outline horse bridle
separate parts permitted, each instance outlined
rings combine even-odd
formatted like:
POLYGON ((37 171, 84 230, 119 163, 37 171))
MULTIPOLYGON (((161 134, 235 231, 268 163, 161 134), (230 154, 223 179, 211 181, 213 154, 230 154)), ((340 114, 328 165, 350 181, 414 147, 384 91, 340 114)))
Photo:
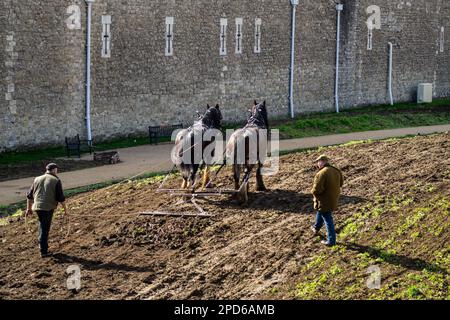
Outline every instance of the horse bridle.
POLYGON ((248 126, 257 126, 262 128, 266 128, 267 126, 267 124, 262 114, 262 109, 259 109, 262 107, 261 103, 255 106, 254 105, 254 110, 252 114, 248 120, 247 125, 248 126))
POLYGON ((204 115, 200 115, 200 114, 197 110, 196 112, 198 120, 194 123, 194 125, 189 128, 188 129, 188 130, 192 130, 194 126, 200 124, 206 129, 210 129, 215 128, 220 129, 220 120, 222 120, 222 115, 218 113, 221 112, 215 108, 211 108, 206 111, 204 115), (217 124, 215 120, 215 119, 217 118, 218 119, 217 124))

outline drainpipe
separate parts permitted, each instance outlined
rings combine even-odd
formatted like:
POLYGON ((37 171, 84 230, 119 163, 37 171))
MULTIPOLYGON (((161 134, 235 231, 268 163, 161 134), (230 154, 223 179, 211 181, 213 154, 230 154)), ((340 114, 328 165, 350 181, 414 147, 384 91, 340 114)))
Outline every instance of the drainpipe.
POLYGON ((290 116, 293 120, 295 116, 294 109, 294 93, 293 95, 294 87, 294 78, 295 56, 295 41, 296 19, 296 8, 299 2, 298 0, 291 0, 292 9, 291 26, 292 27, 291 32, 291 45, 290 62, 290 66, 289 89, 289 106, 290 116))
POLYGON ((388 80, 389 93, 390 101, 391 105, 394 105, 393 96, 392 82, 393 64, 393 45, 390 41, 389 44, 389 82, 388 80))
POLYGON ((340 112, 339 103, 339 69, 340 47, 340 31, 341 12, 342 12, 344 8, 343 4, 338 4, 336 5, 337 17, 337 22, 336 53, 336 66, 335 77, 336 75, 335 82, 335 102, 336 112, 338 113, 340 112))
POLYGON ((87 39, 86 62, 86 116, 87 136, 88 144, 92 147, 92 142, 91 119, 91 32, 92 10, 92 3, 96 0, 85 0, 88 7, 87 8, 88 13, 87 14, 87 39))

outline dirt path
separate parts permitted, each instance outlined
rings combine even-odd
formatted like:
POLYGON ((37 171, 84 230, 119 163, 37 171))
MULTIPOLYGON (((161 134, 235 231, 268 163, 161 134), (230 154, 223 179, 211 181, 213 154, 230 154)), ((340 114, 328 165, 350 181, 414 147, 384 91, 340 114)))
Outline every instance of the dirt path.
MULTIPOLYGON (((108 181, 125 179, 141 173, 166 171, 173 167, 169 157, 172 147, 171 143, 155 146, 147 145, 119 150, 122 163, 111 166, 104 166, 100 168, 93 168, 70 172, 60 174, 65 189, 75 188, 108 181)), ((280 150, 285 151, 298 149, 341 144, 356 140, 381 139, 410 135, 438 133, 450 131, 450 125, 398 129, 334 135, 330 136, 316 137, 280 141, 280 150)), ((6 205, 20 201, 25 199, 25 194, 34 179, 30 178, 0 182, 0 204, 6 205)))

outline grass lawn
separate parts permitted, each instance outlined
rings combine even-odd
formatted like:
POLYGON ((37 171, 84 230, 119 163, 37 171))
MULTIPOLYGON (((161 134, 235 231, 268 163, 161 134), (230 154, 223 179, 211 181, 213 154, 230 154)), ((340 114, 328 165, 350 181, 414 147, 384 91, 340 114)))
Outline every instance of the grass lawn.
POLYGON ((392 106, 369 107, 342 111, 341 113, 330 113, 314 114, 303 116, 293 120, 278 122, 273 123, 273 127, 280 130, 280 135, 281 139, 298 138, 335 134, 389 129, 446 124, 450 124, 450 99, 436 101, 431 104, 424 105, 410 104, 399 104, 392 106))
MULTIPOLYGON (((345 110, 338 114, 334 113, 316 113, 308 115, 301 115, 296 119, 275 121, 271 123, 272 128, 280 130, 281 139, 299 138, 324 135, 399 128, 445 124, 450 124, 450 99, 436 100, 432 104, 420 105, 413 103, 403 103, 392 106, 386 105, 345 110)), ((0 165, 36 161, 61 157, 66 155, 64 147, 58 147, 33 151, 0 153, 0 165)), ((112 140, 104 143, 95 144, 95 150, 100 151, 144 145, 149 143, 147 136, 112 140)), ((225 126, 225 129, 241 127, 242 123, 225 126)))

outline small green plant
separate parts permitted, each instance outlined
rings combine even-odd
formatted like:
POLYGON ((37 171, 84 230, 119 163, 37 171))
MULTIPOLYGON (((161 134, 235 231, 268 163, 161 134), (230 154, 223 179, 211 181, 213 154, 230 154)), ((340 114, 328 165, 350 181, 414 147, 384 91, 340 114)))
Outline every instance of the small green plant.
POLYGON ((279 289, 275 287, 273 289, 272 287, 269 291, 269 293, 274 295, 278 293, 279 291, 279 289))
POLYGON ((363 222, 353 221, 348 223, 347 223, 339 235, 341 239, 345 239, 356 234, 360 228, 361 227, 362 227, 364 223, 363 222))
POLYGON ((342 273, 342 269, 337 265, 333 265, 335 266, 332 266, 330 270, 330 274, 331 276, 335 276, 341 273, 342 273))
POLYGON ((308 264, 307 264, 306 268, 308 269, 319 268, 317 267, 322 267, 327 256, 326 254, 321 254, 318 256, 308 264))
POLYGON ((407 289, 407 296, 412 299, 414 299, 423 298, 424 296, 422 292, 417 286, 413 285, 407 289))
POLYGON ((407 216, 406 218, 406 222, 398 228, 397 229, 396 233, 398 234, 396 235, 402 235, 409 229, 414 226, 425 218, 425 216, 431 212, 431 208, 418 208, 413 211, 413 215, 411 216, 407 216))
POLYGON ((420 231, 416 231, 418 232, 414 232, 411 234, 411 238, 416 239, 422 236, 420 231))
POLYGON ((325 272, 320 275, 317 280, 314 280, 310 282, 302 283, 298 284, 297 287, 296 297, 302 299, 309 299, 313 298, 317 291, 317 289, 327 282, 328 278, 328 273, 325 272))

